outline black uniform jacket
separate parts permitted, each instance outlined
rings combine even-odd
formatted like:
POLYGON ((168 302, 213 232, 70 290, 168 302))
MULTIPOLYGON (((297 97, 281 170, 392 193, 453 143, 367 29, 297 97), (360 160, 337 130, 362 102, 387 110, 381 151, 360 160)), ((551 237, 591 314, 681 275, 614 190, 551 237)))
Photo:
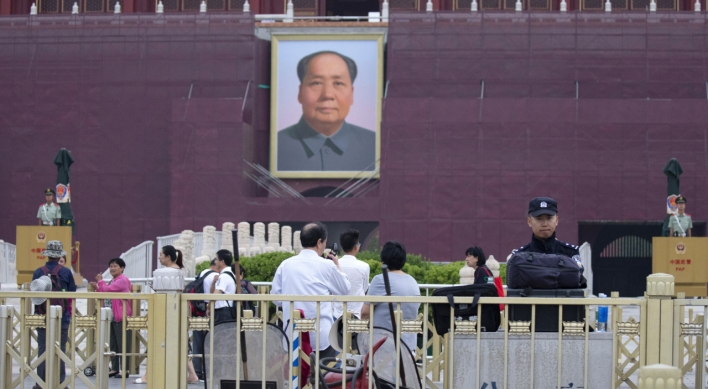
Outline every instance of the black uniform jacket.
MULTIPOLYGON (((580 262, 578 246, 557 240, 555 231, 552 236, 545 240, 542 240, 533 235, 531 242, 519 248, 512 251, 512 255, 517 252, 533 252, 547 254, 560 254, 575 259, 580 262)), ((581 288, 587 288, 587 280, 583 277, 581 281, 581 288)))
POLYGON ((552 236, 545 240, 542 240, 533 235, 531 242, 518 249, 512 251, 512 254, 518 252, 534 252, 548 254, 559 254, 567 256, 571 258, 579 254, 578 246, 557 240, 555 231, 552 236))

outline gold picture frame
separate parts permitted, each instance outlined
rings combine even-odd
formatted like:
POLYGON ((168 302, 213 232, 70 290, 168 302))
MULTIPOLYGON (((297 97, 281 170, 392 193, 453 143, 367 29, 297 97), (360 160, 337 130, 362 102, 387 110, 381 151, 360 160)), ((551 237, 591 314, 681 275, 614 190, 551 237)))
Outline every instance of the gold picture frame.
MULTIPOLYGON (((272 34, 271 82, 270 149, 270 173, 279 178, 318 179, 345 179, 359 177, 379 178, 380 150, 380 129, 382 109, 384 66, 384 33, 348 34, 272 34), (308 148, 303 140, 291 141, 292 137, 285 137, 285 130, 294 130, 296 126, 307 122, 302 105, 299 101, 300 82, 296 65, 305 57, 322 51, 335 52, 351 59, 358 70, 351 91, 353 102, 348 108, 344 124, 331 138, 337 146, 335 135, 345 129, 351 134, 360 134, 349 138, 357 141, 349 141, 350 150, 366 150, 362 153, 351 152, 347 157, 345 149, 335 149, 342 162, 338 166, 347 166, 346 170, 327 169, 325 161, 326 156, 321 156, 321 168, 312 168, 312 164, 319 164, 313 157, 312 149, 308 148), (374 146, 373 154, 369 148, 371 134, 362 130, 374 131, 374 146), (300 169, 302 158, 299 154, 308 155, 307 168, 300 169), (281 131, 282 147, 279 150, 279 135, 281 131), (303 147, 302 153, 292 148, 303 147), (363 142, 361 134, 368 140, 363 142), (351 162, 357 154, 356 162, 351 162), (292 156, 298 154, 297 158, 292 156)), ((305 124, 312 133, 313 129, 305 124)))

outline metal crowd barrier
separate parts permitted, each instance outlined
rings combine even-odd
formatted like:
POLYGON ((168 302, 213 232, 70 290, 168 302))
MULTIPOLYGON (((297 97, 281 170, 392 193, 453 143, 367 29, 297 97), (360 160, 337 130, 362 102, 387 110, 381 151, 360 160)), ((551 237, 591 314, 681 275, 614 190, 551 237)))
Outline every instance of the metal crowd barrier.
MULTIPOLYGON (((123 340, 121 358, 133 357, 129 372, 137 377, 141 371, 148 374, 148 388, 187 388, 187 364, 193 357, 204 357, 213 364, 206 371, 208 387, 215 388, 215 374, 214 361, 223 356, 213 336, 207 344, 205 354, 189 353, 190 333, 195 330, 215 331, 214 321, 208 317, 189 317, 189 301, 206 300, 213 311, 215 301, 236 301, 240 319, 233 323, 233 347, 225 344, 235 363, 243 349, 251 347, 249 364, 231 363, 228 374, 244 378, 244 372, 251 372, 251 381, 261 379, 253 371, 276 371, 284 381, 275 383, 277 388, 322 387, 318 375, 314 376, 314 385, 299 385, 303 360, 308 360, 299 342, 301 333, 320 330, 319 317, 299 318, 292 312, 294 328, 288 327, 280 344, 280 360, 268 359, 266 347, 274 347, 265 340, 274 331, 271 324, 278 325, 283 313, 273 307, 276 300, 310 302, 318 305, 341 301, 345 307, 353 302, 394 303, 396 332, 392 335, 398 346, 404 334, 416 334, 418 344, 413 354, 421 383, 407 381, 405 387, 441 389, 472 387, 522 388, 573 387, 618 389, 640 387, 638 372, 642 366, 658 363, 673 365, 681 370, 684 388, 704 388, 706 383, 706 326, 704 315, 708 300, 674 297, 672 275, 652 275, 648 279, 646 298, 621 298, 615 293, 609 298, 480 298, 476 317, 452 320, 445 336, 438 336, 432 317, 433 304, 441 304, 455 316, 445 297, 322 296, 246 295, 198 295, 175 292, 139 293, 66 293, 10 292, 0 293, 0 341, 4 346, 0 353, 0 387, 17 388, 39 379, 35 369, 42 360, 47 363, 47 382, 40 382, 44 387, 97 388, 115 387, 118 381, 108 381, 108 359, 113 355, 107 348, 111 309, 100 308, 101 300, 115 298, 133 305, 133 316, 122 324, 123 340), (66 353, 61 353, 57 343, 62 313, 58 307, 49 307, 49 316, 33 315, 30 297, 73 298, 69 345, 66 353), (558 307, 558 332, 538 332, 539 310, 550 305, 558 307), (484 332, 480 326, 484 319, 483 307, 504 305, 499 332, 484 332), (607 333, 593 332, 592 306, 607 305, 610 312, 607 333), (54 345, 39 359, 37 355, 35 328, 47 328, 48 343, 54 345), (413 320, 403 320, 401 304, 421 303, 420 314, 413 320), (510 320, 510 310, 521 305, 530 306, 530 321, 510 320), (575 322, 563 320, 562 311, 581 306, 587 319, 575 322), (131 353, 126 352, 126 330, 132 330, 138 339, 131 353), (241 311, 242 301, 253 301, 263 308, 254 313, 241 311), (56 374, 60 359, 67 363, 67 379, 60 383, 56 374), (263 339, 259 350, 241 342, 244 336, 248 339, 263 339), (139 309, 142 302, 148 306, 146 310, 139 309)), ((343 321, 343 333, 356 332, 371 345, 378 325, 373 317, 367 320, 346 317, 343 321)), ((402 353, 396 352, 390 366, 403 366, 402 353)), ((473 299, 454 297, 454 304, 471 304, 473 299)), ((235 380, 235 388, 254 387, 239 380, 235 380)), ((397 375, 392 379, 395 387, 404 387, 397 375)), ((312 341, 314 351, 320 349, 317 335, 312 341)), ((352 345, 345 339, 342 349, 349 351, 352 345)), ((271 388, 264 378, 256 386, 271 388)), ((119 387, 130 387, 124 377, 119 387)), ((369 368, 375 368, 370 351, 369 368)), ((377 386, 370 380, 368 388, 377 386)))
POLYGON ((0 240, 0 283, 16 283, 16 245, 0 240))
MULTIPOLYGON (((145 241, 121 254, 119 257, 125 261, 126 265, 124 273, 128 278, 140 278, 152 274, 153 266, 153 250, 154 242, 150 241, 145 241)), ((107 268, 103 273, 103 279, 111 279, 109 270, 107 268)))
MULTIPOLYGON (((0 388, 23 388, 30 382, 36 382, 44 388, 104 388, 108 388, 108 359, 113 355, 109 349, 109 327, 113 317, 111 308, 100 307, 104 299, 123 299, 123 312, 127 303, 133 305, 133 315, 123 322, 123 331, 132 330, 134 339, 123 337, 120 358, 132 357, 135 361, 128 369, 137 375, 140 358, 151 358, 150 350, 159 355, 161 348, 155 337, 148 340, 148 333, 160 334, 157 324, 149 322, 147 314, 141 315, 140 302, 145 301, 149 311, 160 311, 154 303, 161 297, 154 294, 131 293, 49 292, 2 292, 0 296, 5 305, 0 306, 0 341, 4 346, 0 355, 0 388), (66 353, 62 353, 59 346, 62 314, 61 306, 48 306, 50 300, 47 300, 47 315, 34 314, 31 297, 42 297, 61 298, 69 298, 72 315, 66 353), (36 328, 45 328, 48 345, 53 344, 42 357, 38 357, 36 328), (46 382, 40 378, 35 370, 43 360, 46 364, 46 382), (59 360, 66 363, 66 380, 59 383, 59 360), (127 342, 133 342, 132 353, 125 353, 127 342)), ((124 377, 122 388, 127 383, 124 377)))

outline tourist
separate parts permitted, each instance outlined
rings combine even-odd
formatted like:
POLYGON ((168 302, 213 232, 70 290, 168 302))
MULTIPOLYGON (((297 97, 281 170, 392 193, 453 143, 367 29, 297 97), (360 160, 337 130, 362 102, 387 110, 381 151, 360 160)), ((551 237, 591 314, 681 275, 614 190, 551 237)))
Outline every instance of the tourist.
MULTIPOLYGON (((369 286, 370 268, 368 264, 356 258, 361 244, 359 241, 360 234, 358 230, 351 229, 340 234, 340 245, 345 254, 339 260, 339 264, 342 271, 346 274, 351 285, 348 296, 364 296, 369 286)), ((363 302, 351 302, 347 304, 347 310, 360 318, 363 302)), ((343 304, 337 301, 333 306, 335 319, 343 315, 343 304)))
MULTIPOLYGON (((271 294, 314 296, 345 295, 349 292, 351 286, 346 274, 339 267, 339 258, 331 250, 326 259, 323 256, 327 242, 327 229, 322 223, 314 222, 308 224, 302 229, 300 239, 303 249, 298 255, 288 258, 279 265, 273 280, 271 294)), ((335 357, 338 352, 329 344, 329 333, 334 321, 333 317, 332 304, 322 302, 319 306, 319 345, 320 357, 335 357)), ((283 320, 287 334, 291 311, 301 309, 306 318, 315 318, 317 314, 317 303, 294 301, 291 307, 290 301, 276 301, 275 304, 282 307, 283 320)), ((315 332, 309 333, 311 344, 315 345, 315 332)))
MULTIPOLYGON (((71 271, 59 264, 60 258, 68 254, 63 250, 63 245, 61 241, 51 240, 46 243, 46 249, 41 253, 49 259, 45 265, 35 270, 33 274, 33 281, 42 282, 37 279, 45 276, 51 279, 52 274, 59 283, 49 282, 51 285, 50 290, 54 291, 69 292, 76 292, 76 287, 75 282, 71 271)), ((66 345, 68 341, 68 331, 70 326, 72 313, 70 309, 70 299, 60 298, 56 299, 52 298, 49 305, 57 305, 62 307, 62 318, 60 336, 60 348, 62 353, 66 353, 66 345)), ((46 349, 46 328, 37 328, 38 357, 42 356, 46 349)), ((33 305, 35 314, 46 315, 46 303, 33 305)), ((37 374, 41 380, 45 380, 45 362, 42 362, 37 368, 37 374)), ((61 360, 59 371, 60 381, 63 382, 66 376, 64 360, 61 360)), ((35 384, 34 389, 41 389, 40 384, 35 384)))
MULTIPOLYGON (((386 265, 388 269, 391 296, 409 296, 416 297, 420 296, 420 289, 416 280, 402 270, 406 262, 406 251, 403 245, 394 241, 388 241, 383 247, 380 255, 381 263, 386 265)), ((374 303, 373 316, 370 303, 364 303, 361 314, 363 319, 369 319, 372 315, 374 319, 374 326, 393 330, 392 320, 395 320, 390 315, 388 303, 374 303)), ((369 296, 385 296, 386 292, 383 275, 379 274, 372 279, 367 294, 369 296)), ((421 303, 401 303, 402 320, 416 320, 421 303)), ((401 340, 413 353, 417 347, 416 334, 410 333, 401 334, 401 340)))
POLYGON ((467 266, 471 267, 475 269, 474 278, 474 284, 494 283, 494 277, 492 272, 486 265, 486 257, 482 249, 476 245, 467 249, 465 254, 467 259, 465 259, 467 266))
MULTIPOLYGON (((111 359, 111 371, 107 374, 111 377, 122 378, 122 376, 129 377, 128 366, 130 366, 130 356, 127 355, 124 366, 122 363, 123 322, 127 321, 127 317, 132 316, 132 308, 130 300, 120 299, 111 299, 110 304, 113 314, 113 320, 111 321, 110 342, 110 350, 115 354, 111 359)), ((90 282, 97 292, 120 293, 130 293, 131 289, 131 282, 123 273, 125 269, 126 265, 124 260, 120 258, 114 258, 109 261, 109 270, 112 280, 108 283, 104 281, 102 273, 98 273, 95 278, 97 282, 90 282)), ((130 340, 133 332, 127 329, 125 334, 126 344, 126 353, 130 354, 131 350, 130 340)))

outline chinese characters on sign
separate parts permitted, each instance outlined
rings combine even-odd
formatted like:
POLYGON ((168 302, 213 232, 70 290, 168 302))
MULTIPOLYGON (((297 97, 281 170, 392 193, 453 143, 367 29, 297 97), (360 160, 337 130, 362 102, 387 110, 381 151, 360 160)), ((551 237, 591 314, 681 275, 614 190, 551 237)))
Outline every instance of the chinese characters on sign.
POLYGON ((682 260, 677 259, 675 260, 670 260, 670 262, 673 266, 673 264, 690 265, 691 263, 691 259, 680 259, 682 260))
POLYGON ((35 247, 37 248, 32 248, 30 251, 36 259, 40 260, 44 260, 47 258, 41 254, 46 249, 43 247, 35 247))
MULTIPOLYGON (((691 265, 691 259, 673 259, 669 261, 671 265, 691 265)), ((674 271, 681 272, 686 271, 686 267, 682 266, 676 266, 674 271)))

